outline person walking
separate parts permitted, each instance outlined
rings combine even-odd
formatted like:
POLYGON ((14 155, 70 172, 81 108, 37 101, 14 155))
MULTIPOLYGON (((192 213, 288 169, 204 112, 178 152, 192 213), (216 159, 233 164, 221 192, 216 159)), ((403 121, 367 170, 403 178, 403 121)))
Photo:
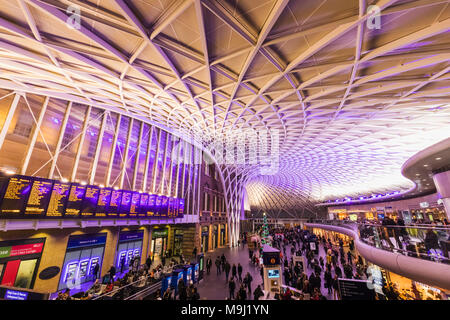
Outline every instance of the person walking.
POLYGON ((228 282, 229 275, 231 267, 228 261, 225 264, 224 269, 226 277, 226 282, 228 282))
POLYGON ((217 273, 215 274, 219 275, 221 274, 221 270, 220 268, 221 262, 219 257, 217 257, 217 259, 215 261, 216 269, 217 273))
POLYGON ((259 300, 260 297, 264 296, 264 294, 259 284, 253 293, 254 300, 259 300))
POLYGON ((210 273, 210 270, 212 265, 212 261, 210 257, 209 256, 206 262, 207 275, 211 274, 210 273))
POLYGON ((234 279, 237 275, 237 269, 235 264, 233 264, 232 269, 232 277, 233 281, 234 279))
POLYGON ((238 265, 237 269, 238 273, 239 281, 242 282, 242 275, 243 269, 240 263, 238 263, 238 265))
POLYGON ((332 292, 332 278, 331 271, 328 269, 327 269, 324 274, 324 280, 325 288, 329 289, 328 290, 328 294, 331 294, 332 292))
POLYGON ((253 280, 253 279, 249 272, 248 271, 244 279, 244 284, 247 288, 249 292, 249 296, 250 296, 252 292, 251 287, 251 283, 253 280))
POLYGON ((192 254, 193 254, 194 259, 196 259, 197 255, 197 247, 194 247, 192 254))
POLYGON ((116 272, 116 268, 112 265, 108 272, 110 276, 111 281, 112 281, 116 280, 114 279, 116 272))
POLYGON ((243 284, 241 284, 240 288, 237 294, 237 300, 241 301, 245 301, 247 298, 247 294, 243 284))
POLYGON ((99 270, 99 266, 98 262, 96 262, 94 267, 93 270, 94 282, 97 279, 99 270))
POLYGON ((233 279, 233 278, 228 282, 229 292, 229 296, 230 300, 231 300, 235 299, 235 295, 234 294, 236 285, 233 279))

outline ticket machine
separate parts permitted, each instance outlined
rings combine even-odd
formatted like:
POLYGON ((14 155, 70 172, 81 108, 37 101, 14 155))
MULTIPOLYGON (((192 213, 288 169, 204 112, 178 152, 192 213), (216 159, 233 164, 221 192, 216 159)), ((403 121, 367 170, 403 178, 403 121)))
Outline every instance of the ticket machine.
POLYGON ((199 273, 198 275, 197 282, 202 279, 203 279, 204 271, 205 267, 205 263, 204 254, 202 253, 197 256, 197 262, 199 266, 199 273))
POLYGON ((184 265, 183 268, 183 279, 186 286, 189 286, 192 279, 192 265, 184 265))
POLYGON ((264 245, 262 249, 262 255, 264 275, 264 292, 269 293, 272 297, 276 294, 281 292, 282 278, 282 274, 280 262, 280 251, 268 245, 264 245))
POLYGON ((166 275, 163 277, 161 291, 161 297, 162 297, 167 289, 167 288, 171 287, 172 281, 172 274, 168 274, 170 275, 166 275))
POLYGON ((175 269, 172 274, 171 287, 174 288, 175 292, 175 295, 179 294, 178 293, 178 281, 184 277, 184 270, 182 269, 175 269))
POLYGON ((200 279, 199 278, 199 263, 193 263, 191 264, 192 268, 192 279, 194 283, 198 283, 200 279))

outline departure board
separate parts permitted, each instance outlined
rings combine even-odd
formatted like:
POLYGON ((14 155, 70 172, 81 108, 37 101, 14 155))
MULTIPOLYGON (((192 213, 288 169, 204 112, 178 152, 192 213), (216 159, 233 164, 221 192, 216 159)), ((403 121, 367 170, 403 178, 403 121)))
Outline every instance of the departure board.
POLYGON ((1 204, 0 211, 0 216, 4 218, 16 218, 21 217, 23 212, 31 189, 33 178, 24 176, 13 176, 8 179, 6 190, 1 204))
POLYGON ((143 193, 142 192, 140 199, 139 211, 138 216, 141 217, 147 217, 148 208, 149 194, 143 193))
POLYGON ((68 183, 55 182, 52 191, 49 203, 46 214, 47 217, 63 217, 70 190, 70 184, 68 183))
POLYGON ((33 181, 25 210, 25 216, 41 217, 45 215, 50 198, 52 190, 53 185, 53 181, 45 179, 38 178, 34 178, 33 181))
POLYGON ((111 198, 108 213, 107 211, 107 216, 113 218, 114 218, 118 217, 119 213, 120 206, 122 198, 122 195, 123 191, 121 190, 113 190, 111 194, 111 198))
POLYGON ((161 213, 161 196, 155 195, 155 204, 153 208, 154 216, 159 218, 161 213))
POLYGON ((169 199, 167 196, 161 196, 161 203, 160 212, 160 216, 166 218, 164 217, 168 217, 168 213, 169 199))
POLYGON ((129 212, 129 217, 131 218, 135 218, 138 216, 140 205, 140 200, 141 194, 138 192, 133 192, 132 195, 131 200, 131 204, 129 212))
POLYGON ((167 217, 172 218, 173 216, 173 209, 172 211, 173 205, 173 198, 169 197, 168 196, 167 204, 168 202, 168 206, 167 217))
POLYGON ((87 186, 81 209, 81 217, 86 218, 92 217, 95 215, 99 194, 99 192, 100 188, 96 186, 87 186))
POLYGON ((127 218, 130 211, 131 204, 132 192, 128 191, 123 191, 121 204, 120 206, 119 217, 121 218, 127 218))
POLYGON ((178 218, 182 218, 184 215, 184 199, 179 199, 178 208, 178 212, 177 216, 178 218))
POLYGON ((112 191, 112 189, 108 188, 101 188, 99 192, 98 200, 95 215, 95 217, 107 217, 109 209, 112 191))
POLYGON ((72 183, 70 189, 69 196, 66 207, 65 214, 66 217, 73 217, 75 218, 80 216, 81 206, 83 202, 84 197, 86 190, 86 186, 81 185, 76 183, 72 183))
POLYGON ((153 217, 155 216, 156 200, 156 195, 151 195, 153 194, 149 195, 147 211, 147 217, 153 217))

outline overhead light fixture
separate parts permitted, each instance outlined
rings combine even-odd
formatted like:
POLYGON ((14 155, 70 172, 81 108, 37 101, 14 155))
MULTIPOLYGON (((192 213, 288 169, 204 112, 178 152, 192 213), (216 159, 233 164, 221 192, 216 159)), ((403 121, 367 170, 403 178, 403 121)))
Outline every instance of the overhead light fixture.
POLYGON ((105 186, 102 184, 99 185, 100 188, 104 188, 105 186))
POLYGON ((81 185, 86 185, 88 183, 85 181, 81 181, 81 185))
POLYGON ((9 175, 13 175, 17 173, 16 172, 12 170, 5 170, 5 172, 4 170, 5 174, 9 175))
POLYGON ((61 177, 61 181, 64 183, 67 183, 68 181, 68 179, 63 177, 62 179, 61 177))
POLYGON ((434 159, 436 160, 441 160, 442 158, 441 157, 437 157, 437 158, 434 159))

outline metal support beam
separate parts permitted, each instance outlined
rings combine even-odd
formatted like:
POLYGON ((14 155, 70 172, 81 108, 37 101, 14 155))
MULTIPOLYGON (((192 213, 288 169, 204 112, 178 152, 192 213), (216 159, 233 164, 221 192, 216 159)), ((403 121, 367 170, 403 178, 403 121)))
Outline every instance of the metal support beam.
POLYGON ((92 109, 92 106, 88 106, 86 112, 84 121, 81 135, 76 155, 74 164, 72 169, 71 180, 71 181, 75 181, 76 176, 82 151, 86 134, 89 123, 90 114, 92 109))
POLYGON ((137 177, 139 166, 140 150, 142 142, 142 138, 144 126, 144 124, 145 123, 141 122, 137 148, 135 156, 135 160, 133 177, 132 186, 132 190, 136 191, 136 185, 137 177))
POLYGON ((133 127, 133 118, 130 118, 129 128, 128 133, 126 145, 124 151, 124 155, 122 163, 122 168, 120 176, 119 187, 121 189, 123 189, 124 179, 126 174, 126 170, 128 159, 129 148, 131 140, 132 131, 133 127))
POLYGON ((7 133, 18 104, 19 100, 21 96, 19 93, 16 93, 10 107, 6 116, 6 118, 2 128, 0 132, 0 151, 2 147, 7 133))
POLYGON ((90 174, 89 180, 89 184, 94 184, 97 167, 102 145, 105 128, 108 115, 108 111, 105 111, 103 114, 102 122, 100 127, 100 131, 98 137, 94 158, 90 174))
POLYGON ((46 97, 42 106, 40 110, 39 116, 34 128, 32 136, 26 150, 26 154, 22 163, 21 171, 20 173, 25 176, 27 169, 36 141, 40 131, 41 125, 43 121, 44 116, 47 109, 47 106, 50 98, 46 97))
POLYGON ((113 142, 112 141, 111 151, 108 164, 107 173, 105 179, 105 184, 103 184, 107 187, 111 187, 110 184, 112 169, 114 161, 118 138, 119 137, 121 118, 122 120, 122 116, 123 115, 119 114, 117 120, 116 125, 113 142))
MULTIPOLYGON (((55 169, 56 169, 58 159, 65 131, 69 118, 72 105, 72 102, 69 102, 67 107, 65 113, 62 124, 60 130, 59 137, 56 145, 54 154, 52 160, 50 170, 48 176, 49 179, 53 179, 55 169)), ((62 178, 64 177, 59 177, 62 178)))

